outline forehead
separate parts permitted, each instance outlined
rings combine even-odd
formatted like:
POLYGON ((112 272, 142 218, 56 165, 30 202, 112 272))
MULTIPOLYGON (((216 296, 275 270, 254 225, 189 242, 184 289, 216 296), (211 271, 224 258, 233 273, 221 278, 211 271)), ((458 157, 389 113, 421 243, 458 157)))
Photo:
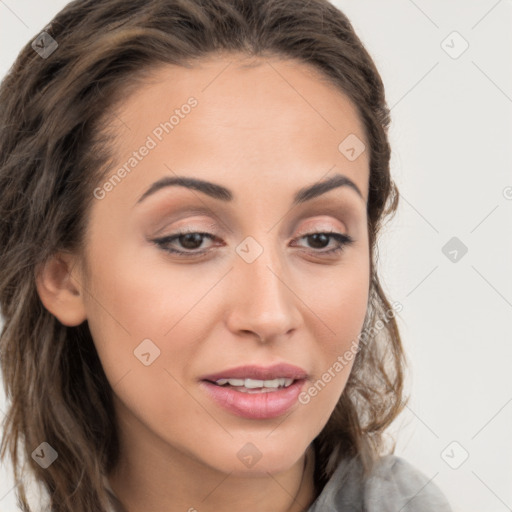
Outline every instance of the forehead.
POLYGON ((154 143, 154 147, 129 177, 134 193, 150 181, 175 170, 179 174, 187 174, 226 183, 236 181, 249 183, 257 176, 261 182, 293 188, 319 180, 331 170, 346 175, 355 182, 367 199, 369 170, 368 151, 363 151, 357 159, 349 158, 343 151, 355 141, 359 151, 367 145, 364 130, 357 108, 343 92, 325 79, 321 73, 308 64, 293 60, 252 58, 236 55, 221 55, 198 61, 189 67, 166 65, 155 68, 142 85, 119 105, 113 118, 113 125, 117 138, 115 151, 117 164, 121 164, 150 138, 154 143))

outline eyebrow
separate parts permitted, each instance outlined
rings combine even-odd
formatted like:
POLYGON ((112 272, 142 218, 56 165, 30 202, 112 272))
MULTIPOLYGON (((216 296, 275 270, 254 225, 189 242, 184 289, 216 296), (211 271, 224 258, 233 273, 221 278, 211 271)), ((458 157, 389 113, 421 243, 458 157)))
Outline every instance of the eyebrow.
MULTIPOLYGON (((137 201, 136 205, 140 203, 148 197, 163 188, 171 186, 180 186, 199 191, 215 199, 228 202, 233 200, 234 195, 230 189, 218 184, 196 178, 179 176, 165 176, 152 184, 141 196, 137 201)), ((298 190, 293 197, 292 207, 296 206, 326 193, 331 190, 341 187, 347 187, 352 189, 364 200, 362 193, 356 184, 345 175, 336 174, 331 177, 309 186, 304 187, 298 190)))

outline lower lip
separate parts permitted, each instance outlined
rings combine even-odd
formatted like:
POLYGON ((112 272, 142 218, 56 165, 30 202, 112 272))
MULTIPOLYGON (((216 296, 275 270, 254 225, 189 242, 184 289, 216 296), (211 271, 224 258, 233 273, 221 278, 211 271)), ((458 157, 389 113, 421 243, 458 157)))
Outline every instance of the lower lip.
POLYGON ((278 417, 286 413, 296 402, 306 380, 302 379, 296 381, 286 388, 281 388, 276 391, 263 392, 259 393, 249 393, 238 391, 229 387, 222 387, 207 381, 201 381, 202 386, 210 397, 219 405, 235 415, 250 419, 266 419, 278 417))

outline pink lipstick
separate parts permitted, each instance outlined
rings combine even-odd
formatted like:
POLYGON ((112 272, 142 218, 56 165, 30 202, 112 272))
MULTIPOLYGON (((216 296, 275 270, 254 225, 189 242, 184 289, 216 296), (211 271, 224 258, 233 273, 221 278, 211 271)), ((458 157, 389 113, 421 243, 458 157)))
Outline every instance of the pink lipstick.
POLYGON ((289 411, 296 402, 307 378, 307 374, 302 368, 284 363, 268 366, 268 367, 249 365, 228 369, 201 378, 201 386, 209 397, 219 405, 233 414, 250 419, 268 419, 280 416, 289 411))

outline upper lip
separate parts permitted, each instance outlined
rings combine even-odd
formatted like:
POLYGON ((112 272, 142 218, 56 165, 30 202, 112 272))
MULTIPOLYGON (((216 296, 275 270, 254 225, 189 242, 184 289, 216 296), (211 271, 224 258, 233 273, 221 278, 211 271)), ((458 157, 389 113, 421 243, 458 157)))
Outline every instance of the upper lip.
POLYGON ((280 363, 270 366, 245 365, 223 370, 217 373, 208 375, 201 377, 201 380, 205 380, 214 382, 220 379, 238 378, 243 379, 247 378, 259 380, 272 380, 278 378, 289 378, 295 380, 303 379, 307 377, 306 371, 297 366, 285 363, 280 363))

